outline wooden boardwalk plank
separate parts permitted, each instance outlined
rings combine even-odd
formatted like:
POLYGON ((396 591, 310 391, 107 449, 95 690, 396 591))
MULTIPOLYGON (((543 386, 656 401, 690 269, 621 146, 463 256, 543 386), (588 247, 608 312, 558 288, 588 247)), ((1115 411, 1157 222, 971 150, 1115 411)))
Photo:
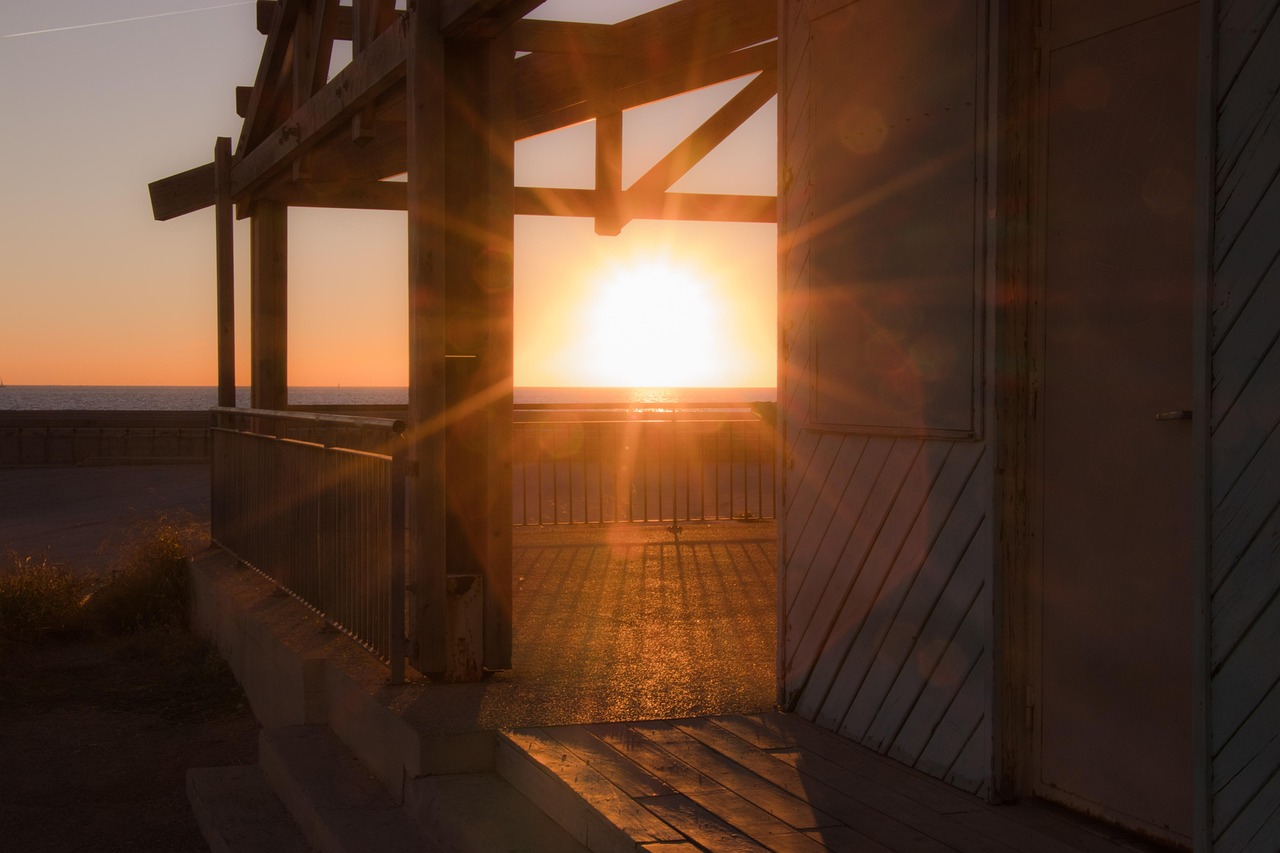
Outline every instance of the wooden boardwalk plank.
MULTIPOLYGON (((666 827, 665 838, 643 828, 628 837, 630 829, 609 835, 605 827, 578 826, 581 833, 609 838, 608 849, 677 853, 697 849, 733 851, 869 851, 873 853, 1121 853, 1158 850, 1156 846, 1085 818, 1045 805, 994 806, 792 715, 769 713, 549 728, 512 733, 500 754, 529 746, 545 761, 542 768, 522 759, 534 783, 543 786, 558 775, 560 788, 601 786, 608 794, 606 812, 620 812, 623 824, 666 827)), ((1257 810, 1236 829, 1270 837, 1265 815, 1257 810)), ((566 806, 567 819, 582 821, 566 806)))
POLYGON ((674 722, 677 728, 720 752, 753 773, 796 796, 805 798, 817 808, 839 819, 845 830, 824 827, 807 833, 835 849, 854 849, 869 838, 894 850, 911 850, 920 853, 948 853, 954 849, 907 824, 870 807, 822 781, 806 776, 791 761, 786 761, 743 740, 709 719, 702 718, 674 722))
POLYGON ((747 767, 668 722, 654 721, 633 724, 629 726, 672 755, 733 791, 753 804, 796 829, 803 830, 839 825, 840 821, 804 799, 781 787, 747 767))
POLYGON ((630 838, 642 842, 683 840, 679 833, 622 791, 600 772, 536 729, 508 733, 498 755, 498 768, 501 775, 519 789, 580 842, 586 845, 590 838, 606 833, 611 825, 630 838), (515 748, 523 752, 524 761, 515 748))
POLYGON ((679 830, 703 848, 731 853, 754 853, 769 849, 756 843, 733 827, 728 825, 687 797, 678 794, 648 799, 643 802, 644 806, 663 820, 679 830))
MULTIPOLYGON (((768 847, 775 850, 820 851, 821 847, 798 831, 723 785, 655 744, 634 728, 621 724, 598 724, 586 728, 651 773, 678 790, 682 795, 726 824, 756 838, 769 838, 768 847)), ((651 800, 643 800, 648 808, 651 800)), ((654 813, 666 820, 665 815, 654 813)), ((662 802, 666 798, 654 798, 662 802)))
POLYGON ((586 730, 576 726, 564 726, 541 729, 541 733, 557 741, 583 761, 608 778, 613 784, 633 798, 660 796, 676 793, 674 789, 623 756, 586 730))

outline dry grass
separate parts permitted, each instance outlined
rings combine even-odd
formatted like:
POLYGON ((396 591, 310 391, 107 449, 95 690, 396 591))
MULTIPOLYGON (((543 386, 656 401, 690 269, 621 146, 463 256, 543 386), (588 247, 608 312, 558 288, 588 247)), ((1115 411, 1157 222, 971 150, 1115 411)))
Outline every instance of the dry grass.
POLYGON ((135 685, 132 700, 143 705, 152 704, 181 715, 188 704, 209 710, 211 706, 237 707, 243 700, 228 668, 212 645, 189 632, 189 554, 204 541, 205 528, 187 516, 162 516, 131 529, 109 574, 86 577, 45 558, 9 554, 0 567, 0 664, 20 652, 66 642, 102 642, 116 660, 144 663, 165 675, 142 687, 135 685))
POLYGON ((81 604, 91 586, 89 581, 75 576, 66 568, 45 558, 26 557, 10 552, 0 566, 0 642, 36 643, 53 636, 62 636, 74 630, 79 624, 81 604))
POLYGON ((132 529, 109 573, 101 576, 83 576, 46 557, 8 554, 0 566, 0 642, 30 645, 53 639, 98 635, 119 636, 158 631, 185 631, 188 626, 188 555, 202 534, 201 526, 189 518, 163 516, 132 529))

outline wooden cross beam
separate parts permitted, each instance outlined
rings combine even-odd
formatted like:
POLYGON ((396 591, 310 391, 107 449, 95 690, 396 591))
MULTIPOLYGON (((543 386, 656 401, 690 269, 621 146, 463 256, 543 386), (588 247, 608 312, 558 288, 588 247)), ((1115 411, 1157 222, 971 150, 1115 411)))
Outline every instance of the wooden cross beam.
POLYGON ((440 0, 440 30, 445 39, 470 40, 482 40, 490 38, 504 30, 542 4, 543 0, 440 0))
POLYGON ((284 0, 275 5, 271 24, 246 112, 246 116, 237 145, 236 154, 238 158, 253 148, 264 134, 270 130, 269 124, 275 112, 275 100, 282 85, 282 73, 298 16, 303 8, 304 0, 284 0))
POLYGON ((776 42, 768 42, 705 58, 701 52, 684 56, 629 56, 621 63, 616 57, 531 54, 517 60, 518 75, 515 94, 517 138, 524 138, 590 120, 597 116, 600 104, 609 104, 611 108, 626 109, 757 72, 776 69, 776 42))
MULTIPOLYGON (((777 27, 771 0, 687 0, 612 26, 520 20, 511 24, 511 45, 540 50, 515 61, 513 135, 519 139, 734 78, 777 68, 776 43, 768 41, 777 27)), ((247 116, 232 170, 232 191, 243 211, 256 192, 278 197, 289 194, 278 183, 293 178, 288 167, 305 154, 310 159, 298 175, 326 182, 377 179, 406 170, 403 124, 387 121, 403 94, 406 43, 403 24, 388 27, 342 71, 316 91, 287 118, 278 120, 279 91, 292 91, 289 55, 302 12, 312 8, 311 51, 300 51, 298 97, 328 74, 324 54, 353 20, 334 0, 282 0, 259 7, 271 11, 271 25, 254 89, 238 93, 247 116), (356 141, 371 142, 368 106, 377 103, 381 140, 365 154, 343 145, 336 131, 344 125, 356 128, 356 141)), ((213 204, 211 165, 151 184, 156 217, 168 218, 213 204)), ((455 0, 445 3, 454 28, 463 34, 507 23, 533 0, 455 0)), ((718 133, 708 125, 661 163, 663 171, 687 167, 718 133)), ((659 179, 655 171, 627 196, 629 207, 649 211, 674 207, 654 198, 659 179)), ((765 77, 724 109, 742 110, 765 89, 765 77)), ((355 199, 384 198, 396 191, 376 189, 349 194, 355 199)), ((330 189, 310 194, 334 200, 347 191, 330 189)))
POLYGON ((238 199, 250 192, 288 164, 292 158, 315 145, 340 125, 350 121, 354 114, 403 79, 406 56, 406 36, 403 27, 393 26, 387 30, 295 113, 287 123, 238 160, 232 171, 232 192, 238 199))

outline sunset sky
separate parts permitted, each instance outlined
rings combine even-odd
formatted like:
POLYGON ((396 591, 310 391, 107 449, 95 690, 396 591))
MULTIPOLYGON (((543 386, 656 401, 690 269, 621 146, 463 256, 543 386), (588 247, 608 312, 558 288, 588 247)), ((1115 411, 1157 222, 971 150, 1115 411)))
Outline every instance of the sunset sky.
MULTIPOLYGON (((253 83, 264 38, 254 28, 254 3, 211 0, 43 0, 0 4, 0 107, 6 126, 0 157, 0 380, 7 384, 215 384, 213 220, 210 209, 163 223, 152 221, 147 183, 210 161, 216 136, 238 137, 233 87, 253 83)), ((516 225, 516 385, 773 385, 775 376, 775 226, 634 221, 618 238, 595 237, 590 219, 518 217, 516 225)), ((290 385, 403 385, 407 380, 404 213, 290 210, 290 385)), ((775 114, 772 102, 675 187, 676 191, 772 194, 775 190, 775 114)), ((626 113, 624 183, 633 180, 745 84, 745 79, 626 113)), ((522 142, 517 147, 517 185, 591 187, 594 126, 590 123, 522 142)), ((549 0, 537 14, 542 17, 612 22, 664 4, 659 0, 549 0)), ((248 383, 248 221, 236 223, 238 380, 248 383)))

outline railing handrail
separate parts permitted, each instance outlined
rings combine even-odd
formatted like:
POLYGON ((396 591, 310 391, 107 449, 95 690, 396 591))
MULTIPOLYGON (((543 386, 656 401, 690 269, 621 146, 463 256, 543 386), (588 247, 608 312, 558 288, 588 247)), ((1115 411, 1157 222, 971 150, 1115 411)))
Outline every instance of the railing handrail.
MULTIPOLYGON (((369 616, 368 608, 354 613, 339 600, 323 594, 308 594, 281 575, 290 573, 288 558, 281 562, 279 547, 258 548, 252 532, 246 540, 242 531, 224 521, 247 508, 218 489, 226 454, 212 453, 214 491, 211 512, 213 537, 217 542, 321 614, 333 624, 388 661, 392 684, 403 684, 407 646, 405 630, 405 523, 405 483, 408 473, 407 450, 400 439, 406 424, 394 419, 226 407, 212 407, 210 432, 216 440, 249 441, 262 448, 296 448, 288 458, 312 460, 294 471, 313 478, 314 488, 295 489, 292 497, 305 499, 295 505, 302 509, 302 529, 310 532, 302 541, 311 540, 314 548, 320 548, 317 520, 324 511, 324 483, 332 480, 332 469, 324 459, 363 457, 386 472, 388 490, 383 492, 385 526, 381 526, 362 516, 359 522, 373 538, 363 540, 370 545, 383 536, 385 583, 382 600, 388 620, 385 626, 367 634, 359 624, 369 616), (328 430, 371 436, 383 453, 328 441, 339 436, 327 435, 323 443, 273 433, 290 431, 284 424, 298 424, 310 440, 311 434, 328 430), (313 516, 309 528, 305 517, 313 516)), ((272 532, 288 537, 291 520, 299 517, 296 509, 286 512, 285 526, 272 532)), ((306 564, 321 572, 323 563, 317 550, 306 564)), ((242 482, 251 483, 257 473, 244 469, 239 472, 242 482)), ((234 467, 224 472, 226 477, 236 478, 234 467)), ((384 583, 375 576, 372 586, 384 583)))
POLYGON ((406 430, 406 424, 402 420, 351 415, 229 407, 212 407, 210 411, 216 420, 223 417, 236 418, 241 417, 305 423, 322 426, 340 426, 367 429, 377 431, 384 430, 399 436, 406 430))

